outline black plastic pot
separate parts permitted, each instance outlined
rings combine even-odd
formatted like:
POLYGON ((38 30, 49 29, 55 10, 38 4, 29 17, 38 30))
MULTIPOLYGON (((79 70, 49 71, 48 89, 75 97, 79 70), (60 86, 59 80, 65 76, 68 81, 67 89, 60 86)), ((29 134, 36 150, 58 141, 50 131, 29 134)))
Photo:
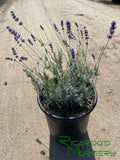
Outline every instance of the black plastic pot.
POLYGON ((113 3, 120 3, 120 0, 112 0, 113 3))
POLYGON ((74 117, 64 118, 53 115, 52 115, 46 111, 42 105, 40 100, 40 96, 38 94, 37 99, 38 103, 41 110, 45 113, 49 128, 51 136, 56 140, 58 141, 59 140, 59 136, 70 136, 74 141, 74 139, 81 140, 84 136, 87 130, 87 127, 89 119, 90 114, 95 107, 97 102, 97 93, 95 90, 95 97, 93 105, 86 113, 77 117, 74 117))

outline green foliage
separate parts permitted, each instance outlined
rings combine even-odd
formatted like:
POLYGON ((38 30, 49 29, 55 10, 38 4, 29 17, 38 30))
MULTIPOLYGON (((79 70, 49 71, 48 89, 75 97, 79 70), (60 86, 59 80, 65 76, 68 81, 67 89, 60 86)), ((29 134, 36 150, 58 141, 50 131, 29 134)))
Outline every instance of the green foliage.
MULTIPOLYGON (((31 34, 31 37, 34 42, 32 43, 29 39, 29 45, 24 39, 25 45, 30 48, 34 55, 29 54, 22 45, 23 50, 34 60, 35 64, 34 70, 32 67, 24 63, 27 59, 26 57, 22 57, 14 60, 23 66, 27 76, 30 78, 33 85, 38 94, 47 101, 48 105, 59 110, 65 111, 65 112, 72 108, 80 107, 83 108, 87 100, 94 97, 94 91, 96 83, 97 76, 100 75, 99 71, 99 67, 101 59, 104 54, 104 52, 107 47, 109 41, 112 37, 115 28, 116 23, 112 22, 111 30, 107 42, 105 46, 101 52, 96 63, 96 59, 94 54, 92 54, 93 60, 95 64, 93 68, 90 67, 87 57, 88 51, 88 40, 89 38, 87 30, 85 26, 82 30, 75 21, 76 29, 76 34, 74 35, 71 30, 71 24, 68 19, 66 23, 67 28, 63 27, 63 22, 61 21, 62 30, 62 34, 54 23, 54 28, 56 31, 63 44, 63 50, 59 48, 56 53, 52 44, 48 38, 43 27, 40 25, 43 32, 48 42, 43 42, 42 38, 37 38, 23 25, 22 25, 25 30, 31 34), (34 49, 34 45, 35 41, 38 41, 40 45, 45 51, 45 53, 40 54, 34 49), (32 56, 37 56, 37 62, 35 57, 32 56)), ((7 57, 8 60, 12 58, 7 57)))

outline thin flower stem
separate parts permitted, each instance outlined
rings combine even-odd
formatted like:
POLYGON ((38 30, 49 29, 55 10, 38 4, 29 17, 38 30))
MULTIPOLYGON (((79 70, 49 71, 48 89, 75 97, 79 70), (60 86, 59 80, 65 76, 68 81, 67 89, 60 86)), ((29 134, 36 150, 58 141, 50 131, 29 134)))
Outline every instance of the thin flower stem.
MULTIPOLYGON (((69 65, 69 63, 65 54, 63 53, 64 56, 67 64, 67 68, 69 65)), ((64 39, 66 42, 64 31, 63 29, 63 35, 64 33, 63 37, 64 35, 64 39)), ((61 40, 62 42, 63 38, 61 34, 60 35, 61 40)), ((67 52, 68 53, 69 52, 66 46, 65 49, 67 52)), ((58 38, 59 40, 59 36, 56 34, 58 38)))
MULTIPOLYGON (((22 24, 23 27, 28 33, 33 34, 23 25, 22 24)), ((40 40, 43 40, 41 38, 39 39, 35 36, 34 36, 37 41, 38 41, 41 45, 40 40)))
MULTIPOLYGON (((97 68, 97 72, 99 72, 99 68, 101 59, 108 45, 110 39, 108 39, 104 48, 103 49, 103 50, 100 54, 98 58, 97 68)), ((97 76, 95 76, 95 85, 96 87, 97 77, 97 76)))
MULTIPOLYGON (((23 68, 27 68, 31 73, 31 70, 33 74, 34 73, 39 79, 40 77, 40 76, 32 70, 23 62, 15 61, 17 63, 23 67, 23 68)), ((40 75, 42 74, 40 73, 39 73, 40 75)))
POLYGON ((98 63, 96 64, 98 64, 97 68, 99 69, 99 67, 102 56, 104 53, 108 45, 110 39, 108 39, 105 46, 104 48, 103 46, 103 50, 100 54, 98 59, 98 63))
POLYGON ((27 50, 25 50, 25 49, 22 45, 23 50, 31 57, 32 60, 33 58, 34 62, 37 62, 34 57, 33 57, 29 54, 27 50))
POLYGON ((37 55, 41 60, 41 58, 37 52, 27 43, 25 41, 25 44, 37 55))
POLYGON ((50 42, 47 35, 45 31, 43 30, 44 33, 49 43, 50 43, 50 42))
MULTIPOLYGON (((85 57, 85 61, 87 61, 87 57, 88 45, 86 45, 85 57)), ((87 42, 85 43, 88 43, 88 39, 87 42)))

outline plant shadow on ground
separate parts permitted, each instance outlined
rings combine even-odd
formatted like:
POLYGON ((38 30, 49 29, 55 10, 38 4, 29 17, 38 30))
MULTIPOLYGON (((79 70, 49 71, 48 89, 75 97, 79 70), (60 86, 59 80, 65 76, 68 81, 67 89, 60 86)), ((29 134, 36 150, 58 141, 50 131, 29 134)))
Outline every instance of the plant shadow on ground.
MULTIPOLYGON (((95 160, 95 157, 93 156, 86 156, 88 155, 83 156, 75 155, 77 154, 73 153, 73 151, 69 151, 69 155, 67 155, 67 146, 64 145, 59 143, 60 142, 56 142, 50 135, 50 140, 49 155, 49 160, 95 160)), ((92 147, 90 144, 89 146, 85 145, 81 147, 80 148, 79 150, 82 155, 84 151, 93 151, 92 147)), ((87 132, 86 134, 82 140, 84 143, 84 139, 85 140, 91 141, 90 140, 87 132)), ((75 147, 72 146, 70 147, 77 151, 77 147, 73 146, 75 147)))
POLYGON ((1 5, 7 1, 5 0, 0 0, 0 5, 1 5))
MULTIPOLYGON (((97 0, 98 1, 97 2, 106 4, 107 5, 119 5, 120 3, 120 2, 116 3, 113 3, 112 0, 97 0)), ((92 1, 96 1, 96 0, 92 0, 92 1)))

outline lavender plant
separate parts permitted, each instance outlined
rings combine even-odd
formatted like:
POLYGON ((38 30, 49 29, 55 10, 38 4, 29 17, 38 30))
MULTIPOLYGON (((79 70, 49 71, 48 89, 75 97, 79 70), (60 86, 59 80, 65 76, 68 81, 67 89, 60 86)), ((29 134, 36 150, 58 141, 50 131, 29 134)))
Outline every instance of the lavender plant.
MULTIPOLYGON (((116 22, 112 21, 108 36, 107 37, 107 42, 100 53, 97 61, 93 68, 89 65, 87 57, 88 49, 88 43, 89 37, 88 32, 86 27, 80 28, 77 22, 73 24, 76 29, 76 33, 73 33, 71 24, 68 19, 65 24, 61 19, 61 24, 60 30, 55 23, 53 27, 62 44, 63 48, 59 48, 55 52, 53 43, 48 38, 44 28, 41 24, 39 29, 45 34, 46 41, 43 41, 43 38, 38 38, 28 30, 29 29, 22 23, 12 10, 11 12, 11 16, 23 29, 29 33, 29 39, 24 39, 22 35, 9 26, 7 26, 7 29, 14 38, 16 42, 23 50, 28 56, 27 57, 23 55, 21 57, 16 51, 14 47, 12 47, 12 51, 13 57, 7 57, 4 59, 16 62, 24 68, 23 70, 30 79, 34 87, 38 94, 40 94, 42 100, 47 103, 49 107, 59 110, 65 113, 69 110, 74 108, 74 109, 79 107, 82 111, 90 98, 94 99, 94 90, 96 86, 96 81, 99 74, 99 67, 101 60, 109 41, 113 36, 116 26, 116 22), (40 53, 35 50, 34 45, 39 45, 41 49, 40 53), (27 63, 31 57, 34 65, 27 63), (29 54, 28 50, 24 47, 28 47, 32 50, 29 54)), ((94 54, 92 54, 93 60, 94 62, 96 58, 94 54)), ((7 82, 4 83, 7 85, 7 82)))

